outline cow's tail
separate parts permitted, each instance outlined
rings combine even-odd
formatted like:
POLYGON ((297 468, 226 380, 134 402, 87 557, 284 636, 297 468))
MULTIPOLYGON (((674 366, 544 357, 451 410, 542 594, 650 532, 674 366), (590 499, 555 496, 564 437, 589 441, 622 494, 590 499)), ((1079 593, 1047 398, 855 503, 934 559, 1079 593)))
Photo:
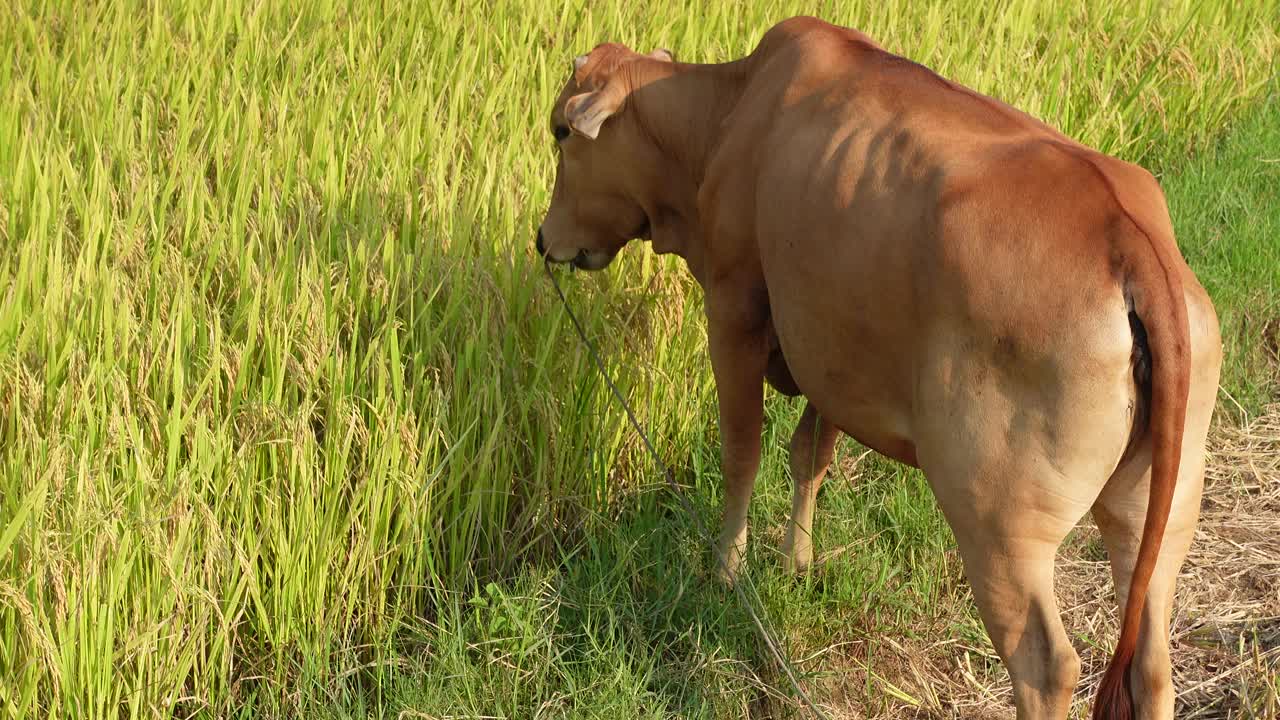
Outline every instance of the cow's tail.
POLYGON ((1190 382, 1190 332, 1178 259, 1169 249, 1172 243, 1159 243, 1139 226, 1125 255, 1123 288, 1130 303, 1130 319, 1135 332, 1135 343, 1142 344, 1144 330, 1148 347, 1139 350, 1148 354, 1150 369, 1149 429, 1152 446, 1149 500, 1140 544, 1124 609, 1120 635, 1114 654, 1100 686, 1093 710, 1092 720, 1131 720, 1135 716, 1130 678, 1147 591, 1157 560, 1171 507, 1180 462, 1190 382))

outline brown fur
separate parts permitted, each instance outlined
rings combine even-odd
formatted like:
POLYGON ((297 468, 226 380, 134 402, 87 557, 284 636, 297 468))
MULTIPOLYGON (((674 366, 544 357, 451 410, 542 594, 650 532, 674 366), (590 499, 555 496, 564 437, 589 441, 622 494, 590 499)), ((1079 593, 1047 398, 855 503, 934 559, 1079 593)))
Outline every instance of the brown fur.
POLYGON ((863 34, 810 18, 793 18, 770 29, 750 56, 718 66, 676 63, 663 51, 642 55, 609 43, 580 58, 552 112, 552 128, 567 127, 550 208, 539 232, 539 248, 552 260, 600 269, 635 235, 651 240, 655 252, 680 254, 705 292, 709 351, 717 387, 726 496, 720 551, 732 577, 746 547, 746 511, 759 462, 763 382, 807 400, 792 443, 793 509, 783 550, 787 567, 801 571, 812 561, 812 506, 839 432, 924 472, 954 532, 983 622, 1011 675, 1019 718, 1064 718, 1080 667, 1053 602, 1053 553, 1081 516, 1091 508, 1108 545, 1124 620, 1118 647, 1098 702, 1095 718, 1170 718, 1174 702, 1166 646, 1174 580, 1194 531, 1202 482, 1205 435, 1215 399, 1222 350, 1213 306, 1178 251, 1162 192, 1146 170, 1082 146, 1034 118, 886 51, 863 34))

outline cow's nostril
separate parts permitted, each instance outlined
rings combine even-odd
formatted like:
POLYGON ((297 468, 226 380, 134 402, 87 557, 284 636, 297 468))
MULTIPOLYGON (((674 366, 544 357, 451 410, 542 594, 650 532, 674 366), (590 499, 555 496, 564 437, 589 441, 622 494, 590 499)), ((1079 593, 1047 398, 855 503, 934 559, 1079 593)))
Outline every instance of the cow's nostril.
POLYGON ((546 254, 542 230, 540 227, 537 232, 536 249, 539 256, 545 257, 546 254))

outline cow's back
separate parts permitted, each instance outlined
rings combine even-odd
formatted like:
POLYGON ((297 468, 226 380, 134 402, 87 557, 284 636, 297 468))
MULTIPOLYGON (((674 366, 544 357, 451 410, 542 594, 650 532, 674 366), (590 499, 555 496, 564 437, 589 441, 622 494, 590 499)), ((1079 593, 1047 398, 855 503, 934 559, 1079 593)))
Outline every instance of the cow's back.
MULTIPOLYGON (((797 384, 838 426, 874 447, 909 444, 922 358, 964 347, 991 354, 993 363, 1026 362, 1053 355, 1060 343, 1093 344, 1107 357, 1127 353, 1130 341, 1124 312, 1102 316, 1096 309, 1124 303, 1107 267, 1107 238, 1118 221, 1118 201, 1097 164, 1076 154, 1089 152, 1028 115, 955 84, 852 36, 816 27, 796 36, 794 47, 778 44, 742 108, 749 119, 735 140, 742 163, 735 181, 740 199, 722 199, 721 208, 737 209, 737 234, 755 238, 779 340, 797 384)), ((1093 153, 1097 163, 1115 162, 1093 153)))

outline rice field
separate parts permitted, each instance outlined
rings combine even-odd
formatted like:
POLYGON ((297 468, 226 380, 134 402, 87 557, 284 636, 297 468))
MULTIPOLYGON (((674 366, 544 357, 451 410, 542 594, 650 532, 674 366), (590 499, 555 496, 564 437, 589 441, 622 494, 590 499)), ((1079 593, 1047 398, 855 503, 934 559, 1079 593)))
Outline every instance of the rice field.
MULTIPOLYGON (((860 28, 894 51, 1032 113, 1084 142, 1153 169, 1166 187, 1184 251, 1218 303, 1227 346, 1222 427, 1248 427, 1280 398, 1280 216, 1280 103, 1275 102, 1280 6, 1275 0, 1008 1, 757 2, 697 4, 567 0, 341 4, 331 0, 116 3, 18 0, 0 6, 0 718, 207 717, 737 717, 796 709, 741 610, 711 580, 711 562, 580 347, 531 249, 555 168, 546 117, 576 55, 607 39, 643 50, 667 46, 684 62, 718 62, 744 55, 775 21, 802 12, 860 28)), ((842 444, 836 478, 820 500, 817 544, 823 572, 796 582, 779 573, 776 548, 787 503, 785 439, 800 408, 771 395, 750 569, 765 607, 822 702, 849 717, 963 713, 941 683, 910 684, 895 643, 957 638, 976 684, 999 698, 1000 673, 967 599, 949 534, 920 477, 842 444)), ((699 291, 677 262, 634 246, 603 274, 567 277, 571 296, 620 385, 709 522, 718 515, 718 446, 699 291)), ((1280 683, 1265 662, 1246 685, 1221 690, 1236 717, 1275 709, 1280 683)))

